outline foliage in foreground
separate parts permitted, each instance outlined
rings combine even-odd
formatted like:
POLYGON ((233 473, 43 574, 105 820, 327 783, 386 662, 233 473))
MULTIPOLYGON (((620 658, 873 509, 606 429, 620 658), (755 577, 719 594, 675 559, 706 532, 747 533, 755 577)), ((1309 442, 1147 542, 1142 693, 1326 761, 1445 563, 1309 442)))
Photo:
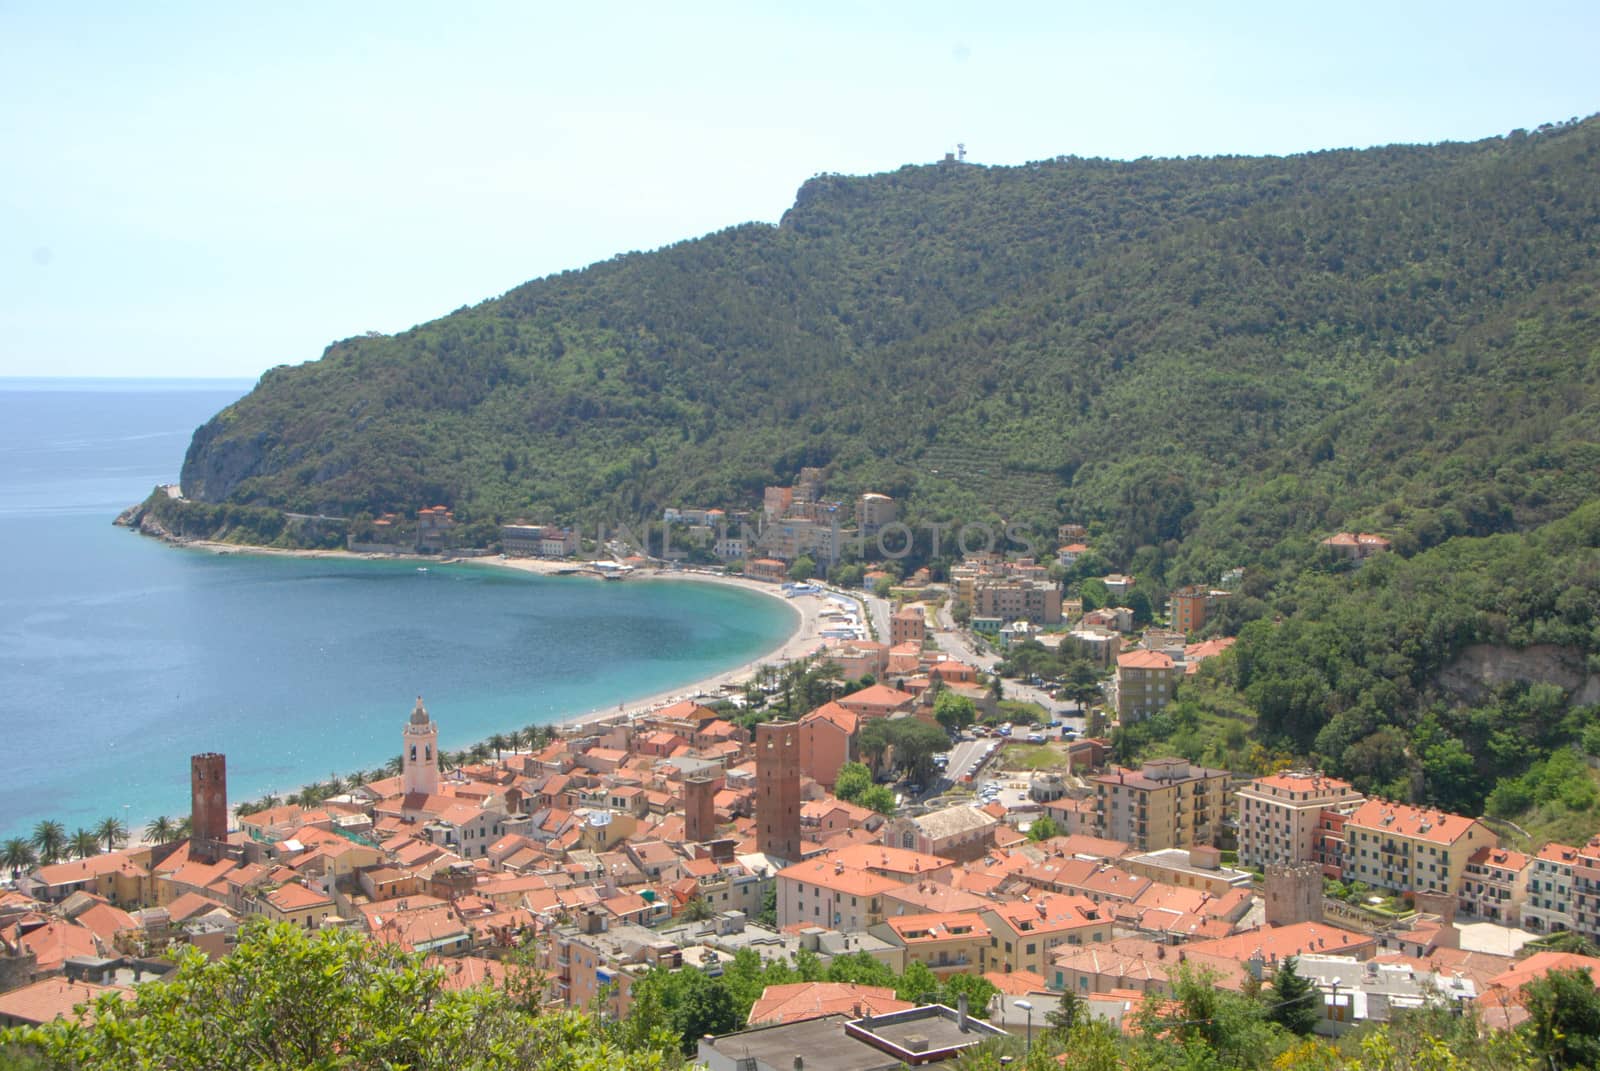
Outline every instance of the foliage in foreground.
POLYGON ((260 924, 247 929, 233 955, 216 962, 189 950, 169 980, 143 984, 127 1004, 111 995, 96 1002, 89 1026, 58 1021, 45 1027, 0 1033, 0 1064, 75 1071, 168 1068, 232 1071, 368 1068, 450 1071, 543 1068, 553 1071, 657 1071, 677 1065, 675 1039, 646 1034, 578 1012, 539 1013, 537 978, 524 968, 512 967, 512 984, 502 989, 446 990, 444 969, 425 966, 421 958, 349 933, 331 930, 311 935, 289 926, 260 924))
MULTIPOLYGON (((169 980, 145 983, 126 1004, 113 995, 100 999, 88 1021, 0 1031, 0 1067, 44 1071, 128 1071, 165 1068, 205 1071, 272 1071, 345 1069, 607 1071, 675 1071, 700 1035, 738 1030, 766 985, 806 980, 847 981, 893 988, 901 999, 953 1003, 966 994, 975 1012, 985 1010, 996 991, 981 977, 959 975, 941 982, 919 963, 898 976, 866 954, 842 957, 823 969, 814 956, 789 964, 764 964, 752 953, 741 953, 718 979, 696 970, 653 971, 637 982, 631 1014, 619 1022, 594 1013, 540 1011, 541 979, 513 956, 504 988, 445 989, 445 970, 356 934, 332 930, 313 935, 288 926, 255 922, 246 929, 233 956, 215 963, 189 950, 169 980)), ((1487 1033, 1474 1015, 1458 1016, 1443 1008, 1398 1013, 1392 1024, 1362 1029, 1336 1041, 1302 1036, 1313 1018, 1285 1012, 1285 1001, 1315 1000, 1315 992, 1285 983, 1286 996, 1269 987, 1239 994, 1220 988, 1205 974, 1181 968, 1173 976, 1171 997, 1151 997, 1130 1012, 1128 1034, 1089 1018, 1084 1003, 1071 993, 1041 1015, 1032 1042, 1013 1036, 963 1055, 952 1071, 1123 1071, 1341 1071, 1524 1071, 1592 1067, 1600 1060, 1600 994, 1584 971, 1554 972, 1524 988, 1530 1020, 1516 1032, 1487 1033)))

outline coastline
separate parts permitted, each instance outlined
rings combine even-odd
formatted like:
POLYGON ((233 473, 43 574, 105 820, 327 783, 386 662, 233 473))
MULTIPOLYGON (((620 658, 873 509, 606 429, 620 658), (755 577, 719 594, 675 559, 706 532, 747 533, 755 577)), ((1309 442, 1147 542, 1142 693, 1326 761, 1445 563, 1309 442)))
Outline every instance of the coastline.
MULTIPOLYGON (((778 665, 815 655, 827 646, 822 634, 822 611, 835 604, 826 594, 786 597, 776 585, 742 576, 652 567, 637 568, 624 582, 694 582, 736 587, 780 600, 794 612, 797 619, 794 630, 785 641, 766 653, 731 669, 666 690, 623 702, 619 706, 564 713, 550 724, 569 732, 588 726, 630 720, 691 696, 714 695, 725 685, 737 685, 750 679, 763 665, 778 665)), ((413 562, 425 565, 460 565, 489 567, 540 576, 568 576, 602 582, 599 577, 581 573, 581 564, 560 560, 485 555, 458 558, 442 555, 359 553, 342 550, 290 549, 177 538, 167 535, 160 538, 174 546, 218 554, 263 555, 302 558, 413 562)), ((865 616, 866 606, 861 596, 843 595, 857 602, 865 616)))
MULTIPOLYGON (((793 610, 798 620, 794 631, 782 644, 741 665, 694 682, 623 703, 616 708, 599 708, 562 718, 555 723, 559 728, 570 729, 631 719, 688 697, 717 693, 722 686, 740 684, 752 678, 762 665, 780 665, 817 654, 827 646, 821 634, 821 613, 832 601, 825 595, 799 595, 787 598, 775 585, 745 577, 652 568, 637 570, 625 583, 654 582, 699 582, 735 587, 777 599, 793 610)), ((546 560, 497 557, 465 560, 469 564, 481 564, 544 575, 556 572, 561 563, 546 560)))

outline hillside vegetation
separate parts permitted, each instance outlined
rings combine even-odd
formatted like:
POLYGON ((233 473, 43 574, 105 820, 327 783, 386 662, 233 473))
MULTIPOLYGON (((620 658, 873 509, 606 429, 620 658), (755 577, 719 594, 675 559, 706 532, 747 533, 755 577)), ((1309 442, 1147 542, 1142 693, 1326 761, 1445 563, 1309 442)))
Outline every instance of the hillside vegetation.
POLYGON ((1138 605, 1159 608, 1165 589, 1245 566, 1244 586, 1211 629, 1241 635, 1236 650, 1123 750, 1168 746, 1243 769, 1309 759, 1373 791, 1526 821, 1572 837, 1592 829, 1598 793, 1565 765, 1600 755, 1600 555, 1600 119, 1472 142, 1261 158, 1113 161, 1060 158, 1019 167, 919 166, 870 177, 817 176, 775 227, 751 224, 537 281, 396 336, 346 339, 312 363, 280 368, 196 433, 182 476, 189 503, 155 502, 167 528, 194 535, 226 527, 288 540, 280 511, 349 517, 443 502, 481 536, 498 520, 636 521, 672 504, 759 507, 761 487, 825 465, 833 496, 877 489, 902 499, 910 522, 1010 520, 1049 542, 1061 521, 1087 522, 1094 548, 1078 572, 1119 568, 1139 576, 1138 605), (1357 567, 1320 553, 1317 540, 1339 528, 1388 534, 1396 553, 1357 567), (1562 676, 1526 669, 1539 656, 1562 676))
POLYGON ((315 362, 278 369, 197 433, 182 473, 190 497, 340 516, 444 502, 469 521, 526 515, 560 521, 639 518, 676 503, 758 504, 762 484, 790 479, 801 465, 828 465, 833 492, 877 489, 909 500, 914 515, 970 519, 1001 514, 1051 530, 1060 517, 1100 520, 1121 552, 1181 539, 1196 571, 1335 525, 1371 519, 1431 543, 1459 518, 1462 531, 1499 531, 1554 517, 1590 493, 1595 465, 1595 252, 1600 230, 1600 123, 1467 144, 1325 152, 1285 158, 1110 161, 1063 158, 1010 169, 938 164, 862 178, 823 176, 807 182, 778 227, 753 224, 548 278, 398 335, 340 341, 315 362))

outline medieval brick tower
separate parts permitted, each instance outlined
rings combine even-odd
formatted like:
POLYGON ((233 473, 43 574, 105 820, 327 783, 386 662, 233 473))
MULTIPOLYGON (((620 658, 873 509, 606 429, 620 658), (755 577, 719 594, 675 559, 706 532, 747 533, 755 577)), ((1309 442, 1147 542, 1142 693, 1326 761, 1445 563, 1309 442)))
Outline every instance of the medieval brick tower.
POLYGON ((405 793, 437 794, 440 780, 437 743, 438 731, 436 724, 432 721, 419 695, 403 734, 402 767, 402 788, 405 793))
POLYGON ((762 853, 792 863, 801 860, 800 813, 800 754, 798 724, 790 722, 767 722, 756 726, 757 774, 756 813, 758 848, 762 853))
POLYGON ((191 822, 190 857, 200 862, 215 863, 223 858, 227 849, 228 811, 225 755, 218 753, 204 753, 191 756, 191 822))
POLYGON ((716 833, 715 797, 718 788, 718 780, 709 774, 701 773, 686 778, 684 782, 684 796, 685 842, 700 844, 715 839, 716 833))

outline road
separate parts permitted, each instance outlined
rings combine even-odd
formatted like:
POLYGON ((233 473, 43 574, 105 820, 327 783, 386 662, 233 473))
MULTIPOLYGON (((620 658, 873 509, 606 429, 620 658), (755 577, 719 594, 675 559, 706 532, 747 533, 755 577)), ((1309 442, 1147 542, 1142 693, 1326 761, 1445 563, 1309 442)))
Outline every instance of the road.
MULTIPOLYGON (((953 658, 974 666, 985 672, 991 672, 1001 659, 997 654, 980 651, 967 633, 956 628, 947 604, 937 611, 938 630, 933 635, 941 651, 953 658)), ((1082 730, 1082 714, 1074 703, 1054 701, 1045 690, 1008 679, 1002 683, 1004 698, 1036 703, 1054 718, 1075 719, 1074 727, 1082 730)))

